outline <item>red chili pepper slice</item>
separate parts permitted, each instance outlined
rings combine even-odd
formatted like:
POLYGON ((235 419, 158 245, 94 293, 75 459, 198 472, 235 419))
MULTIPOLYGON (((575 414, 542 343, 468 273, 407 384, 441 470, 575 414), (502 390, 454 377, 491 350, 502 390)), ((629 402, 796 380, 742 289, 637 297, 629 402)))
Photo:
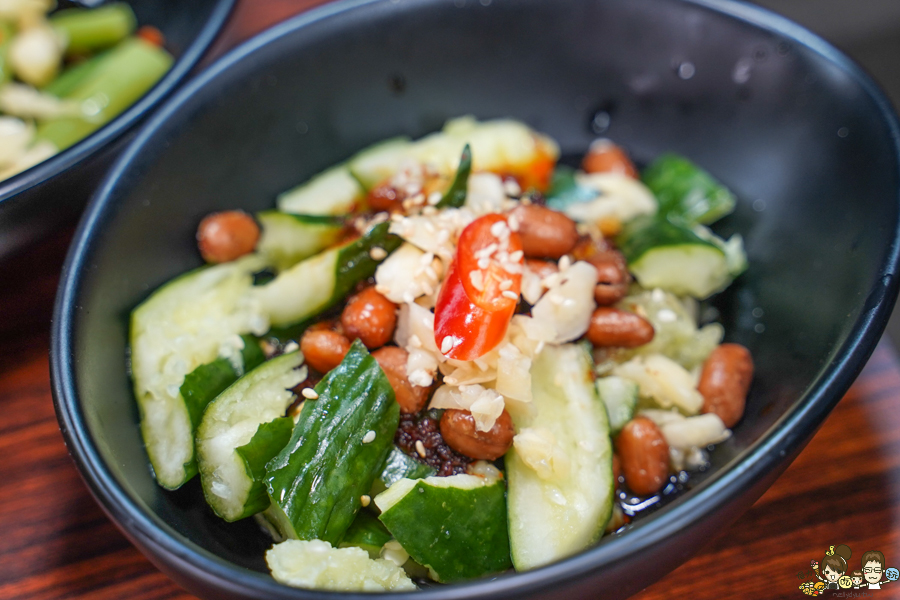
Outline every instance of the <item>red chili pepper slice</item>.
POLYGON ((460 360, 473 360, 489 352, 502 341, 517 305, 521 287, 523 264, 521 241, 518 234, 510 230, 504 216, 493 214, 478 218, 464 229, 460 236, 456 256, 449 269, 438 298, 435 310, 435 342, 447 357, 460 360))

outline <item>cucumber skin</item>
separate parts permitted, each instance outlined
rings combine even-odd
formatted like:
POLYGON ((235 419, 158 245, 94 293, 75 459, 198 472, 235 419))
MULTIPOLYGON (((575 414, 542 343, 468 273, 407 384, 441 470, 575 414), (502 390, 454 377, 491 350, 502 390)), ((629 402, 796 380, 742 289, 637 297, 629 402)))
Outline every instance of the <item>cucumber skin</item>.
MULTIPOLYGON (((257 288, 264 296, 280 286, 290 287, 297 273, 303 273, 304 269, 315 261, 320 261, 329 256, 334 256, 334 284, 326 299, 313 305, 294 306, 289 316, 283 314, 271 315, 272 330, 269 334, 279 337, 289 338, 302 330, 307 320, 311 318, 344 299, 353 289, 358 282, 373 276, 380 262, 373 259, 369 253, 376 246, 383 248, 389 254, 402 245, 402 239, 388 232, 391 223, 380 223, 368 231, 361 237, 341 247, 324 252, 304 260, 278 275, 272 282, 257 288)), ((318 282, 313 281, 301 281, 303 286, 315 286, 318 282)))
POLYGON ((452 183, 436 206, 439 209, 452 207, 457 208, 462 207, 465 203, 467 195, 467 186, 472 167, 472 152, 469 144, 466 144, 463 149, 460 160, 459 167, 452 183))
POLYGON ((655 195, 659 204, 659 214, 668 217, 674 217, 691 225, 698 224, 710 224, 732 212, 736 203, 734 195, 705 171, 698 167, 685 157, 670 152, 659 157, 643 171, 642 180, 655 195))
POLYGON ((622 232, 616 237, 616 243, 630 265, 638 261, 647 251, 661 247, 690 246, 706 246, 724 254, 716 245, 701 238, 689 228, 663 219, 647 216, 637 218, 625 225, 622 232))
POLYGON ((372 559, 380 559, 380 552, 384 545, 392 539, 391 534, 376 516, 366 508, 359 512, 340 542, 339 547, 358 547, 367 551, 372 559))
POLYGON ((236 520, 251 516, 267 509, 271 503, 266 488, 263 482, 266 474, 266 464, 278 454, 287 444, 291 437, 294 424, 291 417, 281 417, 269 422, 261 424, 251 440, 245 445, 234 449, 243 460, 246 473, 254 481, 244 504, 244 512, 236 520))
POLYGON ((384 488, 388 488, 399 480, 404 478, 411 479, 421 479, 435 475, 436 471, 431 467, 406 454, 394 445, 385 459, 378 479, 382 483, 384 488))
POLYGON ((282 271, 302 260, 319 252, 338 241, 345 221, 339 217, 324 215, 302 215, 272 210, 257 212, 256 217, 263 229, 262 235, 257 245, 257 251, 264 255, 275 268, 282 271), (288 242, 283 241, 286 236, 290 238, 288 242))
POLYGON ((222 358, 198 367, 186 376, 184 382, 179 390, 188 409, 194 432, 199 425, 206 408, 211 401, 241 376, 264 362, 265 356, 254 337, 247 335, 243 335, 244 347, 241 352, 243 365, 242 372, 237 372, 229 360, 222 358))
POLYGON ((286 537, 307 540, 318 539, 338 544, 361 507, 360 497, 368 493, 390 448, 399 422, 399 408, 392 389, 384 373, 359 340, 356 340, 340 365, 328 373, 315 389, 319 396, 317 400, 305 403, 298 422, 286 447, 267 465, 266 486, 272 505, 270 513, 277 519, 279 528, 286 537), (375 440, 367 444, 362 443, 363 436, 370 430, 376 432, 375 440))
POLYGON ((480 488, 464 489, 430 486, 426 480, 418 480, 408 493, 380 515, 379 519, 416 562, 429 567, 440 582, 447 583, 472 579, 505 571, 512 566, 509 543, 505 491, 502 480, 480 488))

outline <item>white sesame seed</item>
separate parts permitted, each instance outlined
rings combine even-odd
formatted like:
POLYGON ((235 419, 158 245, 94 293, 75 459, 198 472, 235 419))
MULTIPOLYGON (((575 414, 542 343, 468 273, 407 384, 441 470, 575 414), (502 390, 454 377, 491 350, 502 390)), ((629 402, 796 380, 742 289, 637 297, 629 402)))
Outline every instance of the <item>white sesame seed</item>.
POLYGON ((424 226, 423 226, 426 232, 430 234, 434 235, 437 231, 434 225, 431 221, 425 221, 424 226))
POLYGON ((314 389, 310 388, 304 388, 301 393, 304 398, 312 400, 318 399, 319 395, 314 389))
POLYGON ((513 197, 521 195, 521 189, 519 185, 513 180, 508 180, 504 182, 504 190, 507 196, 513 197))
POLYGON ((284 346, 283 351, 285 354, 293 352, 299 349, 299 344, 294 341, 290 341, 284 346))
POLYGON ((502 292, 502 296, 513 300, 517 300, 518 298, 518 294, 509 290, 506 290, 502 292))
POLYGON ((415 444, 415 448, 420 457, 425 458, 426 456, 426 450, 421 440, 417 440, 415 444))
POLYGON ((484 291, 484 285, 482 271, 478 270, 474 270, 469 272, 469 277, 471 285, 479 292, 484 291))
POLYGON ((382 260, 387 257, 387 253, 382 247, 375 246, 370 250, 369 254, 372 259, 378 261, 382 260))
POLYGON ((424 273, 432 280, 437 281, 438 277, 436 272, 434 268, 430 265, 425 268, 424 273))
POLYGON ((524 255, 523 251, 522 250, 518 250, 514 252, 513 252, 509 255, 509 259, 514 262, 518 262, 522 260, 524 255))
POLYGON ((504 280, 499 284, 499 288, 502 290, 507 290, 511 287, 513 282, 510 280, 504 280))
POLYGON ((548 289, 554 287, 558 282, 560 278, 558 273, 552 273, 546 277, 541 280, 541 285, 548 289))
POLYGON ((501 263, 501 267, 508 273, 513 274, 520 274, 523 272, 523 268, 521 264, 509 262, 501 263))
POLYGON ((432 216, 436 215, 438 211, 437 210, 434 206, 427 206, 422 209, 422 214, 426 216, 432 216))
POLYGON ((541 352, 544 348, 545 342, 543 341, 539 341, 535 349, 535 354, 540 354, 541 352))
POLYGON ((364 444, 368 444, 375 440, 376 436, 376 432, 373 430, 369 430, 364 436, 362 440, 363 445, 364 444))
POLYGON ((411 334, 408 339, 408 345, 414 348, 422 348, 422 343, 420 339, 416 334, 411 334))
POLYGON ((477 264, 478 264, 479 269, 487 269, 490 265, 490 260, 487 258, 482 258, 480 259, 479 259, 477 264))
POLYGON ((490 229, 491 234, 495 237, 499 239, 503 238, 508 237, 509 233, 509 228, 505 221, 498 221, 492 225, 490 229))
POLYGON ((450 230, 442 229, 438 234, 437 243, 442 245, 449 241, 450 235, 450 230))
POLYGON ((571 265, 571 259, 568 255, 564 255, 564 256, 560 258, 558 264, 560 271, 564 271, 568 269, 571 265))
POLYGON ((489 257, 497 251, 499 247, 497 243, 493 243, 475 252, 474 256, 479 259, 489 257))
POLYGON ((435 191, 429 195, 427 200, 428 204, 433 206, 438 204, 442 197, 442 193, 435 191))
POLYGON ((519 231, 519 225, 520 227, 519 219, 514 215, 510 215, 507 220, 508 221, 508 225, 511 231, 515 232, 519 231))
POLYGON ((442 342, 441 347, 441 351, 444 355, 453 348, 454 344, 454 340, 453 336, 445 336, 442 342))
POLYGON ((459 381, 455 378, 451 377, 446 377, 442 380, 445 384, 453 386, 457 384, 458 382, 459 381))
POLYGON ((367 507, 370 504, 371 500, 370 496, 366 495, 362 495, 360 498, 360 502, 363 507, 367 507))

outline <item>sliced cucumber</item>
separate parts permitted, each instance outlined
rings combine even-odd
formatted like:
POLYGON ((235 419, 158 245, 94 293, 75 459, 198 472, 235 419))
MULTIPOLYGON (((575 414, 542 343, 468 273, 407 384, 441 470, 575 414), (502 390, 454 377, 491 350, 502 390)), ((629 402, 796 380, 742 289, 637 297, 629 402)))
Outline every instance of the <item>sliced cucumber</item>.
POLYGON ((266 561, 275 580, 286 585, 317 590, 374 592, 391 590, 410 591, 417 589, 402 568, 390 561, 382 559, 374 560, 361 548, 333 548, 328 542, 317 540, 308 541, 288 540, 272 547, 266 554, 266 561))
POLYGON ((339 240, 345 221, 338 217, 323 215, 292 214, 273 210, 257 213, 256 217, 262 226, 262 233, 256 250, 268 259, 269 263, 279 271, 284 270, 334 244, 339 240))
POLYGON ((430 477, 418 480, 401 479, 388 490, 375 498, 375 503, 382 512, 379 518, 395 538, 415 561, 427 567, 436 581, 447 582, 466 580, 504 571, 510 567, 509 542, 507 531, 505 492, 502 480, 462 474, 448 477, 430 477))
POLYGON ((176 489, 196 473, 192 411, 181 392, 187 376, 199 367, 213 362, 222 357, 238 357, 243 341, 239 336, 248 333, 262 335, 268 328, 267 319, 257 305, 247 301, 247 293, 252 287, 253 273, 265 267, 265 261, 256 255, 232 262, 199 269, 180 276, 161 287, 132 312, 130 326, 131 362, 135 396, 140 410, 142 435, 157 481, 167 489, 176 489))
POLYGON ((420 479, 431 476, 435 474, 435 470, 431 467, 406 454, 394 445, 382 465, 381 472, 376 483, 382 484, 379 492, 391 487, 395 483, 401 479, 420 479))
POLYGON ((376 247, 384 249, 388 254, 400 246, 402 239, 388 232, 390 223, 381 223, 372 228, 360 238, 343 246, 326 251, 300 262, 280 274, 268 284, 254 288, 252 295, 259 303, 268 316, 273 326, 281 327, 295 324, 313 316, 344 298, 358 282, 372 276, 380 261, 370 257, 371 250, 376 247))
POLYGON ((391 534, 376 516, 368 510, 364 509, 359 512, 340 542, 339 547, 358 547, 368 552, 370 558, 375 559, 380 558, 382 547, 393 538, 391 534))
POLYGON ((472 172, 487 171, 506 174, 523 174, 528 172, 536 161, 547 159, 555 162, 559 154, 559 148, 553 140, 537 133, 524 124, 513 120, 497 120, 478 122, 472 117, 462 117, 447 122, 442 131, 434 133, 414 142, 406 138, 398 138, 386 141, 363 151, 349 161, 349 169, 365 188, 370 189, 395 174, 405 161, 413 161, 427 164, 441 174, 450 177, 457 171, 462 150, 467 143, 471 146, 472 172))
POLYGON ((514 440, 514 448, 505 456, 508 479, 509 534, 513 563, 517 570, 527 570, 554 562, 582 550, 599 539, 612 512, 614 488, 611 459, 612 453, 606 411, 592 380, 590 356, 582 346, 569 344, 562 346, 547 346, 532 365, 533 402, 523 411, 511 410, 518 434, 514 440))
POLYGON ((689 295, 701 300, 727 287, 733 279, 725 252, 715 243, 701 238, 689 228, 664 220, 647 217, 636 219, 625 226, 617 241, 628 262, 629 268, 644 288, 660 288, 678 295, 689 295))
POLYGON ((277 199, 277 206, 280 211, 290 213, 314 215, 345 216, 357 208, 364 198, 364 191, 345 165, 337 165, 315 176, 305 183, 279 195, 277 199))
POLYGON ((615 436, 634 415, 638 399, 638 383, 615 376, 609 376, 596 379, 596 386, 598 394, 606 407, 611 435, 615 436))
POLYGON ((705 171, 695 165, 685 157, 674 154, 663 154, 645 169, 642 175, 643 181, 655 195, 659 203, 659 213, 667 217, 674 217, 691 225, 712 223, 733 211, 736 203, 734 195, 705 171))
POLYGON ((264 484, 265 464, 280 452, 291 436, 293 421, 283 415, 296 397, 290 390, 306 378, 302 354, 294 352, 273 359, 251 371, 222 392, 207 408, 196 434, 198 463, 203 490, 208 503, 218 515, 227 521, 236 521, 266 509, 270 505, 264 484))
POLYGON ((315 389, 318 394, 317 400, 305 402, 289 443, 267 466, 266 485, 272 503, 268 514, 276 520, 279 529, 285 537, 310 540, 318 539, 337 544, 348 529, 361 506, 361 496, 367 495, 391 447, 399 419, 399 408, 387 377, 359 340, 356 340, 339 366, 328 373, 315 389))

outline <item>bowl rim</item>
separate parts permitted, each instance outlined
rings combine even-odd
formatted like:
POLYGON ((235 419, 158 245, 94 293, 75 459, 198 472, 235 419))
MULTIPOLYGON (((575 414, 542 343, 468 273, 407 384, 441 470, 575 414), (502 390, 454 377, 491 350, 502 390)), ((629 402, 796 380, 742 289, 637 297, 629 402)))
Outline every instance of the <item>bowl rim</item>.
POLYGON ((215 0, 212 12, 194 39, 172 66, 152 88, 123 112, 97 130, 73 145, 30 168, 0 182, 0 208, 20 194, 58 176, 74 166, 88 159, 136 127, 143 118, 170 96, 194 69, 218 35, 232 11, 237 0, 215 0))
MULTIPOLYGON (((74 361, 75 321, 85 264, 93 243, 93 233, 110 209, 111 199, 145 145, 151 144, 159 129, 191 96, 261 48, 308 26, 365 6, 397 4, 399 0, 336 0, 283 21, 231 50, 189 83, 155 113, 115 163, 96 192, 80 222, 66 260, 56 300, 51 336, 51 381, 55 407, 63 436, 86 484, 105 512, 134 541, 181 562, 185 569, 202 576, 206 582, 239 593, 281 599, 335 598, 338 593, 290 588, 277 583, 269 575, 239 567, 187 540, 120 487, 101 457, 89 433, 78 400, 74 361)), ((476 597, 518 597, 573 581, 602 565, 615 565, 651 551, 686 527, 696 527, 703 517, 721 510, 798 453, 855 380, 883 333, 900 285, 895 275, 900 261, 900 222, 894 224, 894 235, 879 268, 879 276, 846 338, 839 344, 831 364, 821 370, 807 389, 768 431, 695 489, 640 521, 623 536, 612 536, 605 542, 559 562, 527 572, 418 591, 432 600, 453 600, 476 597)), ((827 41, 803 27, 767 9, 738 0, 680 0, 686 4, 706 9, 776 34, 819 55, 854 80, 873 101, 893 141, 895 156, 893 168, 900 174, 900 122, 884 92, 862 68, 827 41)), ((371 598, 370 594, 339 594, 345 598, 371 598)), ((403 597, 395 592, 380 595, 386 599, 403 597)))

